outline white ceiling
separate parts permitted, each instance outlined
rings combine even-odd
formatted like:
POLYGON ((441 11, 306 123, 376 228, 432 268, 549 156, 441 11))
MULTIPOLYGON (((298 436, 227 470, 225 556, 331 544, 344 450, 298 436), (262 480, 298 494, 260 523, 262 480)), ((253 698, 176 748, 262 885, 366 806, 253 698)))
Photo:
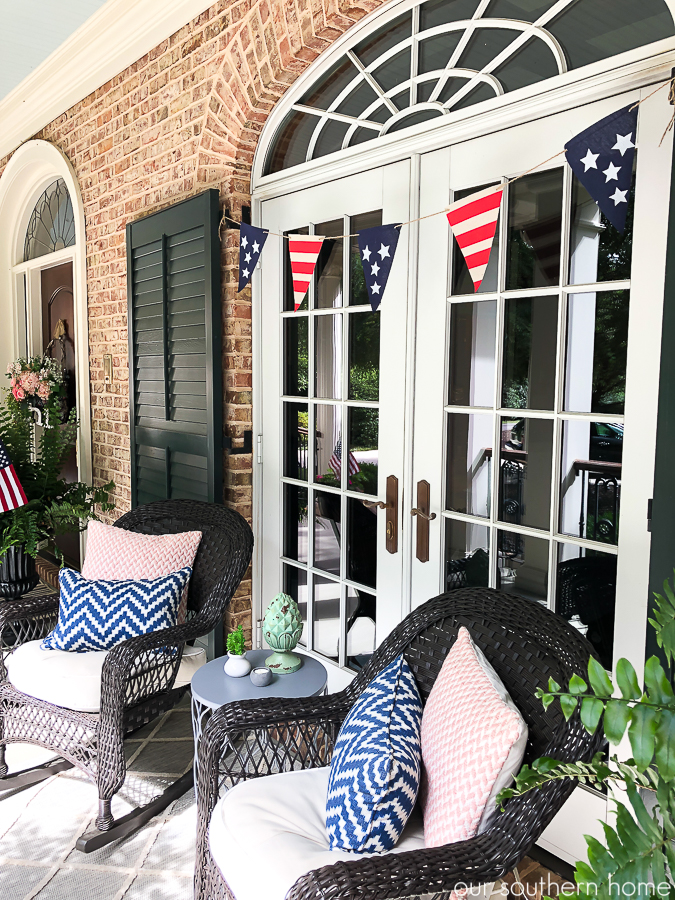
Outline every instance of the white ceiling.
POLYGON ((108 0, 0 0, 0 100, 4 97, 35 69, 94 13, 108 0))

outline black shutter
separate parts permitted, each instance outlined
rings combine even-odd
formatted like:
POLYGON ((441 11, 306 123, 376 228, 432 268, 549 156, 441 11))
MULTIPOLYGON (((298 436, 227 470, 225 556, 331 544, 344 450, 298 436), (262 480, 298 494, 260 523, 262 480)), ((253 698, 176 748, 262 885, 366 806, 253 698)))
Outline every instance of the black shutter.
POLYGON ((133 507, 161 499, 182 498, 222 502, 222 415, 219 193, 210 189, 196 197, 127 225, 128 336, 129 340, 131 477, 133 507))

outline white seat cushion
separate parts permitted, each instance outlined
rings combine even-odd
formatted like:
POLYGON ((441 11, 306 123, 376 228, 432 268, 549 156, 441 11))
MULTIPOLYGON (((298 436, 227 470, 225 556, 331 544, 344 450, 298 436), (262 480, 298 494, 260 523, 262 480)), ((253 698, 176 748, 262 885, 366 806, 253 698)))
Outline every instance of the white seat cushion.
MULTIPOLYGON (((31 641, 22 645, 10 654, 6 661, 9 680, 20 692, 61 707, 84 712, 98 712, 100 708, 101 680, 104 660, 110 651, 104 650, 79 653, 60 650, 42 650, 40 641, 31 641)), ((207 661, 204 648, 186 646, 174 687, 188 685, 195 671, 207 661)))
MULTIPOLYGON (((220 799, 214 810, 209 831, 210 848, 214 859, 237 900, 282 900, 299 877, 313 870, 342 861, 350 861, 380 855, 341 850, 330 850, 325 821, 329 767, 278 774, 239 783, 220 799)), ((422 815, 415 809, 393 853, 424 849, 422 815)))

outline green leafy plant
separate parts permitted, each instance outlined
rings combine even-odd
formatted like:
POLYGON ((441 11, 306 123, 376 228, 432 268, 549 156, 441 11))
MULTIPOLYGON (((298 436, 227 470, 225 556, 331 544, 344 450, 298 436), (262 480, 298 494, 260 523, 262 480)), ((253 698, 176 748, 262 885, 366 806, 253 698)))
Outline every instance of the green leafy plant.
MULTIPOLYGON (((598 753, 591 762, 564 763, 545 756, 522 768, 513 787, 501 791, 498 800, 502 804, 511 797, 521 795, 550 781, 571 778, 594 787, 617 787, 625 792, 628 804, 617 802, 615 827, 602 822, 606 845, 587 835, 588 861, 577 863, 575 877, 580 893, 601 898, 622 897, 675 896, 675 699, 672 678, 655 655, 645 663, 642 686, 634 668, 627 659, 619 659, 616 668, 616 686, 603 666, 593 657, 588 662, 588 681, 575 674, 570 680, 566 691, 551 678, 547 690, 538 689, 537 694, 546 709, 557 701, 567 721, 577 710, 584 727, 592 734, 601 726, 609 744, 617 746, 627 734, 633 757, 624 760, 598 753), (645 795, 651 796, 650 810, 645 802, 645 795)), ((666 580, 663 595, 657 593, 654 618, 649 620, 669 667, 675 657, 675 594, 666 580)))
POLYGON ((230 654, 242 656, 246 651, 246 644, 243 632, 243 626, 240 624, 235 631, 228 634, 227 639, 227 650, 230 654))
MULTIPOLYGON (((35 556, 44 541, 52 541, 57 535, 82 531, 88 520, 96 517, 96 507, 106 512, 114 508, 109 495, 115 489, 112 481, 96 489, 82 482, 67 482, 62 475, 63 467, 76 445, 78 426, 76 411, 72 410, 64 422, 65 381, 60 372, 60 365, 47 357, 18 361, 8 367, 7 375, 11 380, 11 387, 6 391, 5 406, 0 408, 0 433, 28 502, 17 509, 0 514, 0 557, 12 546, 23 544, 28 555, 35 556), (36 410, 44 427, 35 428, 36 410)), ((53 545, 54 552, 60 557, 59 547, 53 545)))

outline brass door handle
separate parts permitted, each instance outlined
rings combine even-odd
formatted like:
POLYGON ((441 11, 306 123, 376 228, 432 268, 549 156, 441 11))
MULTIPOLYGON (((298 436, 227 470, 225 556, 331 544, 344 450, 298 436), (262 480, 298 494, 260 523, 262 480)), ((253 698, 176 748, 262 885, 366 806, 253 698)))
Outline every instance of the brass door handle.
POLYGON ((362 504, 366 507, 371 508, 387 509, 387 504, 382 501, 371 501, 361 500, 362 504))
POLYGON ((422 510, 418 508, 414 508, 410 510, 411 516, 418 516, 423 519, 427 521, 431 521, 435 519, 436 515, 435 513, 427 514, 422 510))

